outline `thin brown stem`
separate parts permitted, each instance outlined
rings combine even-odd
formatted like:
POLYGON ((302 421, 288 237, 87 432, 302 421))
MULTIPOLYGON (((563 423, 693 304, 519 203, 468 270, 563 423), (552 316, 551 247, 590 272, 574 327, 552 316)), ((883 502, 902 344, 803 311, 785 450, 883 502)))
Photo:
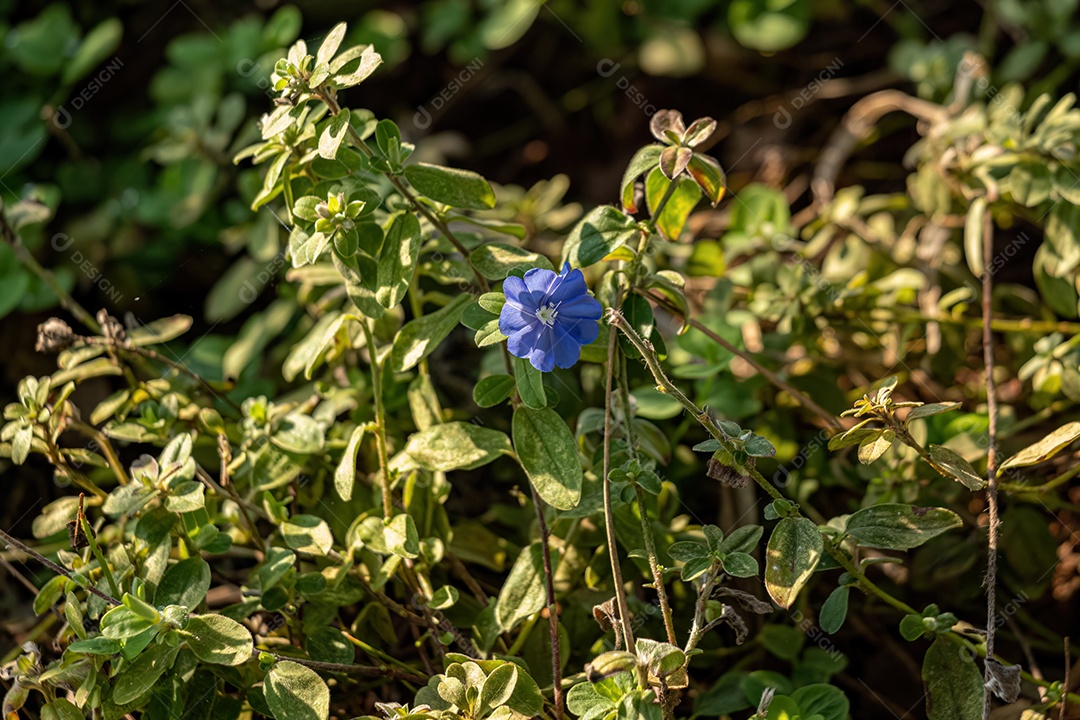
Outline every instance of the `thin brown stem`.
MULTIPOLYGON (((668 641, 671 645, 677 645, 672 614, 666 591, 662 570, 659 564, 652 527, 648 517, 648 507, 644 490, 639 486, 635 486, 636 498, 640 516, 640 521, 651 573, 653 578, 653 586, 656 591, 668 641)), ((623 412, 623 419, 628 447, 632 456, 637 459, 637 444, 634 433, 629 394, 626 356, 616 348, 619 365, 619 391, 623 412)))
POLYGON ((398 679, 423 685, 427 683, 427 678, 413 673, 408 673, 386 665, 373 666, 337 663, 315 661, 272 653, 268 653, 281 660, 292 662, 317 670, 322 670, 328 672, 337 672, 366 677, 398 679))
POLYGON ((605 414, 603 444, 603 490, 605 523, 609 556, 613 575, 613 581, 620 623, 624 642, 627 649, 633 651, 634 639, 620 563, 615 533, 609 474, 611 470, 611 443, 613 432, 612 401, 614 372, 616 357, 617 333, 611 332, 609 337, 608 358, 606 370, 605 414))
POLYGON ((806 395, 792 386, 759 362, 749 353, 742 349, 735 346, 703 324, 692 318, 683 316, 681 312, 664 298, 645 290, 637 290, 638 293, 684 319, 690 326, 698 330, 715 342, 744 361, 777 388, 787 393, 801 405, 816 414, 832 427, 839 429, 843 427, 834 414, 823 408, 806 395))
MULTIPOLYGON (((987 570, 984 583, 986 596, 987 615, 986 634, 986 652, 988 657, 993 657, 995 644, 998 534, 999 530, 997 460, 997 402, 995 381, 993 375, 994 362, 993 331, 990 322, 992 311, 992 272, 987 268, 982 274, 983 353, 985 366, 988 422, 987 484, 986 494, 988 509, 988 541, 987 570)), ((993 229, 992 218, 989 212, 984 212, 982 253, 985 263, 993 257, 993 229)), ((991 708, 991 692, 984 692, 983 719, 988 720, 991 708)), ((985 679, 988 688, 991 681, 991 666, 987 664, 985 679)))
MULTIPOLYGON (((0 529, 0 539, 10 546, 30 557, 51 570, 72 580, 77 579, 74 574, 62 566, 50 560, 0 529)), ((113 605, 119 605, 120 601, 114 597, 103 592, 88 584, 84 587, 91 593, 113 605)))
POLYGON ((374 335, 370 326, 372 322, 362 321, 360 324, 363 330, 370 359, 376 420, 376 437, 380 468, 380 486, 384 516, 387 520, 393 516, 393 506, 390 485, 389 464, 387 448, 385 410, 383 404, 383 396, 382 373, 374 340, 374 335))
POLYGON ((561 658, 558 625, 558 611, 555 594, 553 569, 550 550, 550 532, 544 517, 543 502, 534 486, 530 483, 530 488, 535 509, 541 537, 541 545, 546 587, 547 609, 549 620, 554 696, 553 701, 555 709, 556 720, 563 720, 563 691, 561 685, 561 658))

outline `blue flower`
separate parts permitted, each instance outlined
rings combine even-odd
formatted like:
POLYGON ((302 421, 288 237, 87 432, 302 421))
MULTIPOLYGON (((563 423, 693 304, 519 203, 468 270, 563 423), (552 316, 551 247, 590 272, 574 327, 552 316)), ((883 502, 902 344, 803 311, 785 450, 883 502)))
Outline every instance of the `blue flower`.
POLYGON ((599 335, 598 321, 602 314, 601 304, 589 295, 582 272, 566 263, 561 273, 539 268, 530 269, 522 279, 515 276, 508 277, 502 286, 507 300, 499 317, 499 330, 508 337, 508 350, 516 357, 529 360, 534 367, 543 372, 550 372, 556 367, 569 368, 579 360, 582 346, 592 343, 599 335))

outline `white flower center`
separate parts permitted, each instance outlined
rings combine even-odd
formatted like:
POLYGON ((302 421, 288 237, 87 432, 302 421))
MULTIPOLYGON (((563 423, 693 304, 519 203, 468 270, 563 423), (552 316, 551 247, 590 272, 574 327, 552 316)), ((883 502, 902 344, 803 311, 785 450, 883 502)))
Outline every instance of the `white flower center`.
POLYGON ((536 316, 546 327, 553 327, 558 314, 557 306, 553 304, 549 304, 545 306, 538 308, 536 312, 536 316))

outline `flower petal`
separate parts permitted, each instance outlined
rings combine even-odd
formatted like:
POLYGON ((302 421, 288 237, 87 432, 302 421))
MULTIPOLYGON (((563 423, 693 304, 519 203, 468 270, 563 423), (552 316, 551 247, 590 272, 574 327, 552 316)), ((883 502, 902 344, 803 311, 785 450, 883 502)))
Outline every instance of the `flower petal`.
POLYGON ((583 274, 579 269, 570 270, 568 264, 564 270, 564 274, 560 276, 560 283, 550 291, 545 300, 552 303, 559 304, 587 294, 587 288, 583 274))
POLYGON ((588 295, 583 295, 561 302, 558 306, 558 318, 599 320, 602 315, 602 307, 598 300, 588 295))
POLYGON ((565 328, 558 324, 555 325, 554 332, 556 339, 553 345, 553 355, 555 365, 561 368, 570 368, 580 360, 581 346, 576 340, 565 328))
POLYGON ((503 284, 502 289, 508 301, 514 302, 523 306, 521 294, 526 292, 526 298, 529 297, 527 287, 521 278, 512 275, 507 277, 503 284))
POLYGON ((534 307, 538 307, 542 304, 549 293, 561 282, 560 277, 554 271, 541 268, 532 268, 524 274, 524 285, 528 288, 528 293, 521 296, 521 304, 526 305, 525 299, 527 296, 534 307))
POLYGON ((564 319, 560 317, 557 325, 561 326, 575 342, 582 346, 587 345, 595 341, 599 334, 599 325, 595 319, 581 319, 581 320, 570 318, 564 319))
POLYGON ((508 300, 501 310, 498 325, 499 329, 504 335, 511 336, 535 323, 540 323, 534 314, 512 302, 508 300))
POLYGON ((538 322, 527 326, 521 330, 513 334, 508 337, 507 347, 510 353, 516 357, 521 358, 529 358, 531 354, 537 346, 547 329, 543 324, 538 322))
POLYGON ((550 372, 555 368, 556 356, 553 347, 555 340, 555 333, 552 328, 541 325, 542 331, 531 352, 528 357, 531 363, 534 367, 542 372, 550 372))

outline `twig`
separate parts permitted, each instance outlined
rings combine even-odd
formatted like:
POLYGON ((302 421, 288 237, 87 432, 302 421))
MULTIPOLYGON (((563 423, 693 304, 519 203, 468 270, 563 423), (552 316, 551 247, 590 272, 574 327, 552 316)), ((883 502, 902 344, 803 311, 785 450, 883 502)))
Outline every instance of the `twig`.
POLYGON ((1064 661, 1065 665, 1064 680, 1064 691, 1060 707, 1059 720, 1065 720, 1067 711, 1067 699, 1069 687, 1071 680, 1071 673, 1070 636, 1064 637, 1064 661))
POLYGON ((277 659, 296 663, 313 669, 331 672, 337 672, 365 677, 388 678, 403 680, 420 684, 426 684, 427 679, 419 675, 398 670, 387 665, 372 666, 314 661, 270 652, 277 659))
MULTIPOLYGON (((992 329, 990 323, 992 307, 992 273, 988 270, 982 273, 982 285, 983 343, 988 420, 987 485, 986 494, 988 509, 988 548, 985 586, 987 611, 986 648, 987 657, 993 657, 994 653, 996 625, 997 557, 999 529, 997 461, 997 408, 996 389, 993 373, 994 366, 992 329)), ((993 254, 993 226, 990 212, 984 213, 982 253, 988 263, 993 254)), ((984 692, 983 720, 988 720, 991 708, 991 692, 984 692)), ((991 666, 987 663, 985 678, 988 687, 991 681, 991 666)))
POLYGON ((555 595, 553 569, 550 551, 550 533, 544 515, 543 502, 531 481, 529 484, 536 513, 541 536, 541 545, 546 585, 547 609, 549 617, 550 637, 554 694, 553 701, 555 709, 556 720, 563 720, 563 691, 561 685, 561 669, 560 646, 558 628, 558 611, 555 595))
MULTIPOLYGON (((13 537, 4 531, 0 529, 0 539, 10 546, 29 556, 49 569, 74 581, 78 582, 74 574, 59 564, 55 563, 13 537)), ((84 587, 91 593, 113 605, 120 605, 120 600, 99 590, 90 583, 84 587)))
POLYGON ((76 521, 80 525, 90 547, 92 553, 97 560, 108 583, 111 591, 115 595, 121 595, 121 592, 114 578, 108 563, 97 542, 93 530, 88 521, 83 511, 84 494, 80 493, 76 521))
POLYGON ((800 404, 816 414, 832 427, 840 430, 843 426, 837 419, 835 415, 819 405, 806 395, 789 384, 772 371, 765 367, 749 353, 735 346, 703 324, 696 320, 685 316, 664 298, 644 290, 636 289, 638 293, 684 319, 690 326, 700 331, 712 340, 750 365, 757 372, 779 389, 789 394, 800 404))
MULTIPOLYGON (((677 646, 678 642, 675 634, 672 614, 657 553, 644 490, 635 484, 635 493, 640 515, 640 521, 654 587, 660 607, 668 642, 677 646)), ((619 358, 619 385, 627 443, 631 456, 637 459, 637 443, 634 435, 628 386, 626 360, 625 354, 617 351, 619 358)))
POLYGON ((613 431, 612 398, 614 370, 617 336, 616 332, 611 332, 609 337, 608 358, 606 370, 605 414, 603 444, 603 475, 602 479, 605 523, 609 556, 613 575, 613 581, 620 623, 625 647, 633 651, 634 639, 619 558, 615 533, 609 474, 611 470, 611 443, 613 431))
POLYGON ((380 486, 384 516, 386 520, 393 516, 393 505, 390 487, 389 464, 387 449, 385 412, 383 401, 382 373, 374 340, 374 335, 370 326, 375 321, 360 321, 363 331, 370 359, 376 420, 376 434, 377 446, 380 468, 380 486))
POLYGON ((942 106, 910 96, 898 90, 888 89, 866 96, 854 104, 844 118, 840 126, 832 134, 821 152, 811 185, 816 205, 820 207, 832 200, 837 176, 847 159, 860 141, 865 138, 879 119, 890 112, 903 111, 921 120, 933 123, 946 117, 948 111, 942 106))
POLYGON ((134 345, 119 343, 104 337, 88 337, 76 336, 76 340, 88 345, 103 346, 115 352, 122 353, 128 353, 163 363, 172 370, 187 375, 205 388, 210 394, 226 403, 236 410, 241 410, 240 406, 226 395, 220 394, 199 374, 187 367, 183 363, 172 360, 151 349, 134 345))

